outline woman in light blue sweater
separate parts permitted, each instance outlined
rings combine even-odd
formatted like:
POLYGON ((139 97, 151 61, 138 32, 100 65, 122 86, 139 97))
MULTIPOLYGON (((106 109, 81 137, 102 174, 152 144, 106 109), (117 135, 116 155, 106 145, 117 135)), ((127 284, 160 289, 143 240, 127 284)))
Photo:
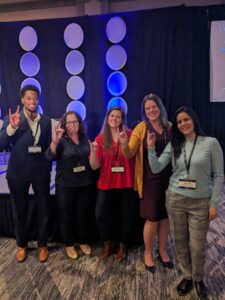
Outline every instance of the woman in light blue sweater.
POLYGON ((218 142, 215 138, 209 137, 204 135, 200 127, 198 119, 193 110, 187 107, 181 107, 176 111, 172 129, 172 139, 163 152, 160 157, 157 157, 154 146, 155 142, 155 133, 148 132, 147 142, 148 146, 148 157, 150 166, 153 173, 158 173, 167 166, 170 161, 172 162, 173 171, 166 194, 166 204, 174 239, 177 255, 179 265, 182 272, 183 278, 177 287, 178 294, 182 296, 185 295, 192 290, 194 284, 196 292, 200 299, 207 299, 207 291, 203 282, 205 254, 204 254, 205 244, 209 221, 214 219, 218 216, 217 208, 224 181, 223 158, 222 150, 218 142))

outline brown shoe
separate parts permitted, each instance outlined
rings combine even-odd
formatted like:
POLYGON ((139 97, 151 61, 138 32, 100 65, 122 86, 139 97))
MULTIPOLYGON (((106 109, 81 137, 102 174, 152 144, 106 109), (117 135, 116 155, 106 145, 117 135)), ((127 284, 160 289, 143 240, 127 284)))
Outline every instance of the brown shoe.
POLYGON ((75 260, 76 258, 77 260, 78 255, 75 247, 73 246, 70 246, 66 247, 66 252, 68 257, 75 260))
POLYGON ((124 243, 120 243, 119 246, 118 251, 117 249, 116 257, 119 263, 120 262, 121 262, 125 259, 126 255, 126 248, 124 243))
POLYGON ((38 250, 38 257, 40 262, 44 262, 47 261, 47 260, 49 256, 48 248, 46 247, 39 247, 38 250))
POLYGON ((80 244, 80 248, 83 253, 87 255, 91 255, 92 251, 90 246, 87 244, 80 244))
POLYGON ((16 260, 21 263, 25 261, 27 256, 27 248, 25 247, 18 247, 16 251, 16 260))
POLYGON ((109 256, 111 255, 112 247, 112 241, 105 241, 102 248, 100 256, 101 259, 105 259, 109 256))

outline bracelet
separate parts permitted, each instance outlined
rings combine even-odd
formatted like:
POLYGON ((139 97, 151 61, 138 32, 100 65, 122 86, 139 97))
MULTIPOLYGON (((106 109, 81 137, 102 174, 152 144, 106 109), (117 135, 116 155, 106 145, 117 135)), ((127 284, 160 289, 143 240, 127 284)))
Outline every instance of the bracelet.
POLYGON ((58 143, 53 140, 51 141, 56 145, 58 145, 58 143))

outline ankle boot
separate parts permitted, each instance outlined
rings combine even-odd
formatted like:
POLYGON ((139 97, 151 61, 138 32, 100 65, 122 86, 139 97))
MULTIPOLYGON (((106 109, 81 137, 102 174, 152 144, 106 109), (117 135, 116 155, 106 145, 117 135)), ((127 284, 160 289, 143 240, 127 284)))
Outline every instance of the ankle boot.
POLYGON ((126 255, 126 247, 124 243, 120 243, 119 246, 118 251, 117 249, 116 257, 119 263, 120 262, 121 262, 125 259, 126 255))
POLYGON ((102 248, 100 256, 101 259, 105 259, 109 256, 110 256, 112 249, 112 241, 105 241, 102 248))

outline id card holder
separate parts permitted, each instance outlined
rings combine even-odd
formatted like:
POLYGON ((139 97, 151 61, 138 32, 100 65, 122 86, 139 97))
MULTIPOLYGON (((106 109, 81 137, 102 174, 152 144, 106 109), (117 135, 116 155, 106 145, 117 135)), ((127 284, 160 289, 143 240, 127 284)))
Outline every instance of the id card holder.
POLYGON ((28 153, 36 154, 37 153, 41 153, 42 151, 42 150, 41 146, 28 146, 28 153))
POLYGON ((75 173, 79 173, 85 171, 85 166, 77 166, 73 168, 73 172, 75 173))
POLYGON ((124 173, 124 166, 112 166, 111 168, 111 172, 114 173, 124 173))
POLYGON ((182 188, 192 189, 196 189, 197 185, 196 181, 195 180, 185 179, 179 179, 179 187, 182 188))

